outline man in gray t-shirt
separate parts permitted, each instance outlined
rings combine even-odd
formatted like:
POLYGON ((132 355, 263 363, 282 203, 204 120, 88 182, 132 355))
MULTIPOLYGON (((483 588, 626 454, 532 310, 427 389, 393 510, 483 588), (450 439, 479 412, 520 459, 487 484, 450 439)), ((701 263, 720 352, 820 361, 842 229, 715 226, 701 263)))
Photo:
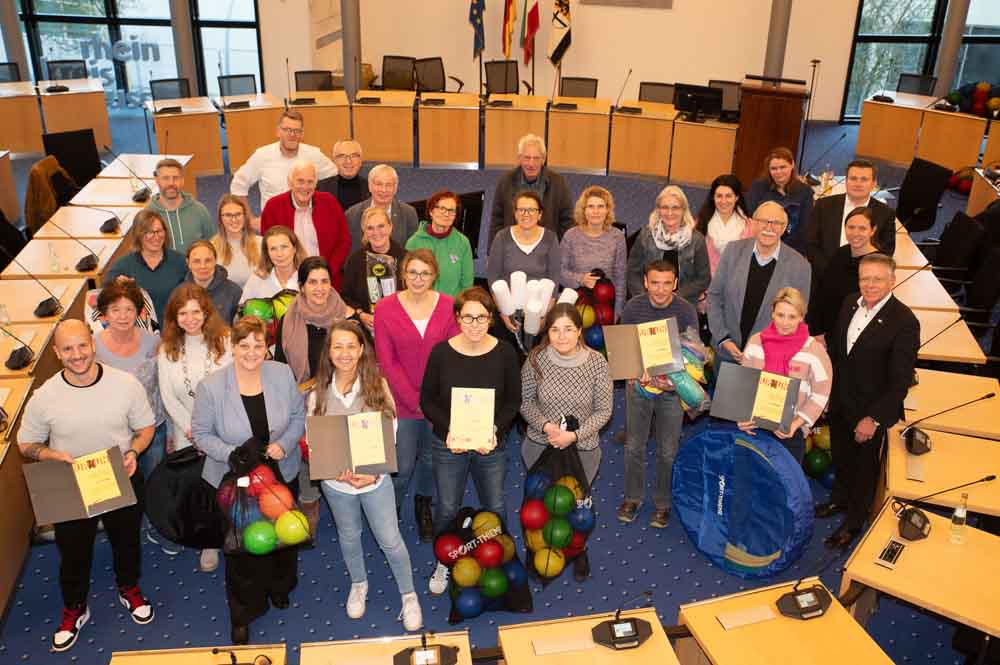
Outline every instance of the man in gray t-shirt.
POLYGON ((152 606, 137 586, 140 573, 140 526, 142 521, 144 488, 142 474, 137 472, 137 458, 151 442, 155 428, 154 416, 142 385, 131 375, 96 362, 96 348, 91 329, 82 321, 69 318, 58 325, 53 336, 54 351, 64 368, 34 392, 25 409, 17 436, 21 455, 33 460, 72 463, 75 458, 117 445, 123 451, 125 468, 130 477, 138 504, 105 513, 98 517, 62 522, 55 525, 55 537, 60 556, 60 586, 64 604, 61 620, 52 639, 52 650, 65 651, 74 645, 80 629, 91 617, 86 603, 98 520, 102 520, 112 548, 119 600, 137 624, 148 624, 155 618, 152 606))

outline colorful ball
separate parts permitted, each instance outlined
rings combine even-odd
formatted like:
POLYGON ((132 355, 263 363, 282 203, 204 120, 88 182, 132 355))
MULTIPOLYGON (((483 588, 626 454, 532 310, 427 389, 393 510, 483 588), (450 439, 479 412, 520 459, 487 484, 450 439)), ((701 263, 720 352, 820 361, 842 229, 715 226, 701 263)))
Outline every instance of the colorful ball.
POLYGON ((232 507, 235 501, 237 493, 235 483, 231 481, 230 482, 222 483, 217 490, 216 495, 216 502, 223 511, 228 512, 232 507))
POLYGON ((594 325, 596 318, 595 308, 588 304, 582 304, 578 303, 577 308, 581 316, 584 329, 586 329, 594 325))
POLYGON ((255 298, 245 301, 242 307, 242 312, 243 316, 254 316, 266 322, 271 321, 274 317, 274 308, 270 299, 255 298))
POLYGON ((494 537, 499 534, 501 525, 499 517, 495 513, 487 511, 480 511, 474 518, 472 524, 472 530, 476 537, 482 537, 489 538, 494 537))
POLYGON ((479 582, 479 588, 483 596, 487 598, 496 598, 501 596, 507 592, 508 588, 508 580, 504 571, 499 568, 492 568, 484 571, 483 572, 479 582))
POLYGON ((503 570, 508 582, 508 588, 517 588, 521 587, 527 583, 527 573, 524 567, 519 560, 515 559, 503 564, 503 570))
POLYGON ((309 525, 308 520, 304 514, 298 510, 289 510, 278 517, 275 523, 275 530, 280 541, 285 544, 290 545, 295 545, 306 541, 309 537, 309 525))
POLYGON ((603 348, 605 343, 604 339, 603 328, 599 325, 593 325, 585 330, 583 335, 585 343, 591 348, 597 350, 603 348))
POLYGON ((582 485, 573 475, 566 475, 559 478, 556 482, 557 485, 564 486, 572 492, 576 501, 581 501, 584 497, 584 490, 582 485))
POLYGON ((458 556, 458 552, 463 544, 463 540, 453 533, 443 533, 436 538, 434 545, 434 549, 435 555, 439 562, 447 566, 454 564, 458 556))
POLYGON ((274 527, 269 521, 259 520, 248 525, 243 531, 243 543, 246 550, 251 553, 257 555, 264 555, 269 553, 274 550, 278 542, 278 537, 274 527))
POLYGON ((525 497, 533 499, 543 499, 545 491, 552 483, 551 479, 545 474, 541 472, 534 472, 527 476, 525 482, 525 497))
POLYGON ((294 508, 294 500, 292 494, 285 485, 278 484, 274 484, 263 489, 258 498, 261 512, 270 519, 275 520, 290 510, 294 508))
POLYGON ((614 309, 612 305, 605 303, 598 303, 593 306, 595 313, 595 318, 597 324, 604 325, 614 325, 614 309))
POLYGON ((552 578, 557 576, 561 573, 565 566, 566 558, 561 551, 548 548, 544 548, 535 553, 533 561, 537 572, 543 577, 552 578))
POLYGON ((562 549, 562 551, 567 560, 574 558, 585 550, 586 536, 579 532, 574 532, 568 545, 562 549))
POLYGON ((550 519, 543 528, 542 532, 546 543, 553 548, 559 549, 568 545, 572 537, 573 531, 568 521, 563 517, 559 517, 555 516, 550 519))
POLYGON ((485 568, 494 568, 500 565, 503 561, 503 548, 501 544, 495 540, 489 540, 482 543, 475 549, 474 556, 479 565, 485 568))
MULTIPOLYGON (((548 504, 536 499, 529 499, 522 505, 520 513, 520 519, 522 524, 525 529, 541 529, 549 519, 549 512, 546 507, 548 504)), ((544 493, 547 496, 552 487, 544 493)), ((562 488, 565 491, 569 491, 562 488)))
POLYGON ((455 598, 454 603, 455 608, 462 617, 468 619, 474 618, 483 612, 483 598, 478 588, 472 588, 465 588, 460 591, 455 598))
MULTIPOLYGON (((593 294, 592 290, 581 286, 576 289, 578 297, 576 303, 578 310, 584 305, 593 305, 593 294)), ((580 309, 582 315, 582 308, 581 310, 580 309)))
POLYGON ((529 550, 536 551, 543 549, 546 547, 544 536, 541 528, 537 529, 533 529, 525 530, 524 535, 525 543, 529 550))
POLYGON ((830 439, 830 433, 829 426, 823 426, 817 427, 813 430, 812 435, 815 446, 821 449, 829 451, 831 446, 830 439))
POLYGON ((244 501, 237 501, 233 504, 229 514, 234 527, 237 529, 242 530, 252 523, 264 519, 256 501, 251 499, 244 501))
POLYGON ((549 514, 562 517, 566 515, 576 507, 576 500, 572 491, 563 485, 556 484, 550 487, 545 493, 544 502, 544 506, 549 514))
POLYGON ((827 469, 831 463, 831 457, 826 451, 820 448, 815 448, 805 455, 803 465, 807 474, 815 478, 819 478, 827 469))
POLYGON ((834 483, 835 477, 835 472, 831 465, 831 467, 827 468, 819 478, 819 482, 827 489, 832 489, 834 483))
POLYGON ((588 533, 593 530, 596 521, 596 517, 593 509, 585 506, 579 506, 567 516, 567 520, 574 531, 588 533))
POLYGON ((513 540, 509 535, 501 534, 494 539, 501 545, 503 553, 502 560, 503 564, 508 562, 516 555, 516 547, 513 540))
POLYGON ((252 496, 258 496, 263 492, 264 488, 273 485, 277 482, 274 472, 270 468, 262 464, 253 468, 248 474, 249 480, 249 485, 246 491, 252 496))
POLYGON ((616 294, 614 285, 610 280, 604 279, 597 282, 593 289, 593 297, 596 303, 605 304, 613 305, 615 300, 616 294))
POLYGON ((480 564, 472 557, 466 556, 460 558, 455 563, 452 572, 452 576, 458 586, 465 587, 474 587, 479 583, 482 571, 480 564))

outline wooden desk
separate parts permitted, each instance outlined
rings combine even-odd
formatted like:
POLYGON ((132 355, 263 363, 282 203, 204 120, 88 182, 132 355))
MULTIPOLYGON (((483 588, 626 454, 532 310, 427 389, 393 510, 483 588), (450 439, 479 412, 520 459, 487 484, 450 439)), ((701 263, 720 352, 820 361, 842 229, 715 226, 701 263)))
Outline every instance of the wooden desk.
POLYGON ((413 108, 417 93, 410 91, 397 91, 359 90, 352 108, 354 137, 363 146, 366 160, 370 162, 390 162, 413 165, 413 108), (379 103, 356 103, 359 98, 379 98, 379 103))
MULTIPOLYGON (((974 216, 979 214, 1000 197, 1000 185, 994 184, 986 178, 982 168, 976 168, 974 172, 972 189, 971 189, 967 205, 966 214, 970 216, 974 216)), ((1000 143, 1000 139, 997 139, 997 143, 1000 143)), ((984 164, 988 162, 984 158, 984 164)), ((996 132, 1000 135, 1000 130, 996 132)))
MULTIPOLYGON (((152 115, 157 147, 160 153, 172 152, 189 153, 193 156, 185 173, 192 178, 202 175, 221 175, 224 171, 223 166, 220 127, 219 110, 207 96, 160 101, 154 108, 153 101, 147 101, 144 108, 152 115), (182 112, 173 114, 155 114, 154 109, 164 106, 181 106, 182 112)), ((235 171, 238 165, 230 167, 235 171)), ((274 135, 271 131, 268 136, 274 135)))
POLYGON ((930 270, 917 270, 898 267, 895 272, 896 284, 893 290, 894 296, 912 309, 922 309, 958 313, 958 306, 941 284, 936 275, 930 270))
MULTIPOLYGON (((120 239, 89 239, 84 241, 86 248, 76 241, 68 239, 42 239, 30 241, 17 257, 19 262, 40 279, 76 279, 82 277, 88 278, 99 285, 104 274, 113 262, 126 250, 127 244, 120 239), (75 264, 89 253, 87 247, 98 255, 98 265, 94 270, 83 273, 76 271, 75 264), (58 260, 59 270, 53 270, 50 253, 53 249, 58 260)), ((11 262, 0 276, 2 280, 31 280, 21 266, 11 262)))
POLYGON ((498 637, 506 665, 523 665, 533 663, 544 665, 607 665, 627 663, 641 665, 669 665, 679 663, 669 642, 654 607, 622 612, 622 616, 640 618, 650 623, 653 635, 640 647, 624 651, 617 651, 595 644, 592 639, 591 631, 594 626, 614 617, 614 613, 608 613, 501 626, 498 630, 498 637), (545 647, 552 651, 546 655, 536 655, 536 641, 538 647, 545 647))
POLYGON ((954 323, 959 317, 958 313, 923 309, 912 309, 920 325, 920 336, 921 344, 927 344, 918 350, 918 359, 948 362, 979 364, 986 364, 986 358, 979 344, 964 320, 954 323))
MULTIPOLYGON (((213 655, 211 647, 140 651, 112 652, 109 665, 189 665, 219 665, 230 662, 226 654, 213 655)), ((265 655, 269 657, 273 665, 286 665, 286 646, 282 644, 266 645, 223 646, 217 647, 234 653, 239 663, 251 664, 256 656, 265 655)))
POLYGON ((931 108, 924 110, 916 156, 943 166, 953 171, 978 164, 981 144, 987 127, 987 119, 968 114, 940 111, 931 108))
POLYGON ((1000 440, 1000 383, 996 378, 917 368, 918 384, 910 388, 904 404, 904 422, 911 423, 946 409, 993 392, 997 393, 997 397, 968 405, 954 411, 923 421, 919 426, 924 429, 946 432, 973 437, 979 437, 1000 440))
POLYGON ((891 536, 898 537, 898 521, 887 502, 848 560, 841 581, 840 596, 855 582, 869 587, 850 611, 863 626, 873 610, 876 590, 994 636, 1000 638, 1000 614, 997 610, 997 600, 1000 596, 1000 577, 985 572, 994 570, 1000 553, 1000 538, 969 526, 964 529, 964 544, 956 545, 949 542, 950 519, 926 511, 932 527, 928 538, 908 543, 893 571, 873 562, 891 536))
POLYGON ((21 216, 21 209, 14 180, 10 154, 9 150, 0 150, 0 208, 7 220, 12 224, 21 216))
POLYGON ((19 370, 8 369, 4 363, 12 351, 23 345, 0 329, 0 378, 26 378, 34 376, 38 379, 39 385, 61 369, 61 363, 56 357, 51 342, 56 323, 33 323, 31 324, 13 324, 3 327, 27 343, 34 353, 34 360, 26 367, 19 370))
MULTIPOLYGON (((80 206, 111 207, 145 207, 145 203, 133 202, 132 197, 137 189, 134 179, 114 178, 94 178, 86 185, 71 199, 70 204, 80 206)), ((141 181, 143 185, 150 188, 152 194, 158 193, 158 188, 152 179, 141 181)))
MULTIPOLYGON (((970 437, 944 432, 928 432, 932 441, 932 451, 916 457, 908 453, 900 434, 902 427, 895 427, 889 432, 886 468, 886 495, 907 499, 917 499, 951 487, 957 486, 986 475, 1000 471, 1000 447, 995 440, 970 437), (910 480, 907 475, 910 465, 923 471, 923 480, 910 480)), ((1000 516, 1000 482, 993 481, 944 493, 927 499, 927 503, 954 509, 960 502, 962 493, 968 493, 968 509, 972 512, 1000 516)))
POLYGON ((916 153, 924 109, 935 101, 934 97, 889 91, 881 92, 895 99, 895 103, 876 102, 870 99, 863 102, 861 118, 855 151, 857 155, 884 160, 895 164, 908 165, 916 153))
POLYGON ((707 186, 719 175, 731 172, 738 128, 737 124, 730 124, 707 120, 703 123, 693 123, 676 119, 674 127, 670 180, 680 183, 707 186))
MULTIPOLYGON (((776 608, 777 599, 792 589, 795 583, 785 583, 679 606, 678 623, 687 627, 694 637, 678 640, 675 647, 681 665, 789 665, 802 663, 812 665, 852 663, 868 665, 891 664, 891 660, 858 624, 835 597, 824 616, 811 620, 803 621, 782 616, 776 608), (729 630, 724 629, 717 619, 719 615, 751 608, 767 606, 775 613, 775 618, 729 630)), ((819 581, 816 577, 806 579, 805 586, 810 586, 819 581)))
POLYGON ((103 84, 100 79, 80 79, 76 80, 38 81, 38 87, 47 133, 70 131, 82 129, 93 129, 96 143, 99 150, 103 150, 104 145, 110 146, 112 142, 107 104, 103 84), (58 84, 68 87, 69 92, 55 93, 45 92, 45 87, 58 84))
POLYGON ((16 445, 16 437, 24 405, 36 384, 33 378, 0 379, 0 393, 5 393, 6 397, 0 396, 0 402, 11 420, 8 429, 0 435, 0 502, 3 506, 0 516, 0 540, 4 545, 4 556, 0 558, 0 613, 4 613, 17 582, 25 558, 29 548, 31 531, 34 524, 33 512, 22 471, 23 459, 16 445))
POLYGON ((124 178, 129 179, 135 176, 128 170, 130 169, 143 179, 153 179, 155 175, 155 166, 160 160, 168 158, 176 159, 184 167, 185 181, 184 191, 190 194, 193 198, 197 199, 197 177, 188 171, 187 166, 192 160, 193 155, 189 154, 170 155, 166 154, 140 154, 128 153, 121 154, 97 175, 101 178, 124 178))
POLYGON ((87 290, 87 279, 67 275, 60 279, 42 281, 44 286, 49 289, 62 304, 63 310, 54 316, 46 318, 36 318, 33 312, 39 302, 51 296, 36 282, 28 280, 0 280, 0 301, 6 305, 12 323, 36 323, 57 322, 65 318, 84 319, 84 302, 87 290))
POLYGON ((135 214, 141 209, 134 207, 127 208, 119 207, 105 209, 109 212, 78 206, 63 206, 35 233, 34 239, 67 238, 67 233, 81 239, 124 239, 130 230, 135 214), (100 226, 111 217, 113 212, 121 221, 118 232, 105 234, 100 231, 100 226))
POLYGON ((642 114, 629 114, 616 111, 612 114, 609 172, 616 173, 620 172, 665 177, 669 175, 674 127, 674 122, 678 114, 673 105, 629 100, 623 106, 642 108, 642 114))
POLYGON ((896 233, 896 240, 895 249, 893 257, 896 262, 897 268, 915 270, 925 269, 929 268, 927 259, 923 253, 914 242, 908 232, 896 233))
MULTIPOLYGON (((380 637, 329 642, 303 643, 300 647, 300 665, 328 665, 332 663, 358 665, 391 664, 393 655, 407 648, 420 646, 421 640, 419 636, 404 635, 396 637, 380 637)), ((457 665, 472 665, 470 644, 467 630, 429 634, 426 642, 430 645, 437 644, 458 647, 457 665)))
POLYGON ((485 105, 485 168, 510 167, 516 160, 517 142, 523 136, 529 133, 545 137, 547 98, 540 96, 534 96, 510 94, 494 94, 489 96, 488 102, 499 101, 509 101, 512 105, 508 107, 485 105))
POLYGON ((9 82, 0 84, 0 146, 14 153, 43 153, 41 113, 39 107, 39 101, 34 85, 30 82, 9 82))
POLYGON ((610 100, 569 97, 555 97, 549 109, 549 119, 547 145, 547 163, 557 168, 597 173, 606 173, 608 157, 610 100), (577 108, 573 110, 560 110, 554 106, 561 103, 576 104, 577 108))
POLYGON ((282 102, 276 97, 267 93, 254 95, 243 95, 225 96, 225 104, 238 101, 250 101, 250 107, 241 109, 225 109, 221 98, 217 101, 222 110, 226 125, 230 169, 233 173, 248 160, 255 150, 264 145, 274 142, 276 131, 280 116, 284 109, 282 102))
POLYGON ((461 93, 422 93, 418 106, 419 160, 421 166, 443 166, 478 167, 479 155, 479 116, 480 104, 478 95, 461 93), (443 100, 445 105, 426 105, 427 100, 443 100))
POLYGON ((289 108, 299 111, 303 115, 305 129, 304 142, 316 146, 331 159, 333 159, 333 147, 336 142, 350 138, 350 107, 348 98, 343 90, 333 91, 303 91, 296 93, 296 97, 308 97, 317 100, 315 105, 293 105, 289 108))

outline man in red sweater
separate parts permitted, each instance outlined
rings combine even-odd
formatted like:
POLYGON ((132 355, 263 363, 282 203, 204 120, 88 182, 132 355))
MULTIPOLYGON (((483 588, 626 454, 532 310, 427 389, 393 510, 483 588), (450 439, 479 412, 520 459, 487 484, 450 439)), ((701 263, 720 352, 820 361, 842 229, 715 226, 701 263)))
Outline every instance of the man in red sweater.
POLYGON ((298 160, 293 164, 288 177, 289 191, 271 198, 264 207, 261 217, 261 231, 266 232, 270 227, 281 225, 293 230, 308 256, 323 256, 331 267, 334 288, 340 289, 343 265, 351 246, 351 238, 344 213, 336 198, 329 193, 316 191, 317 174, 315 165, 306 160, 298 160))

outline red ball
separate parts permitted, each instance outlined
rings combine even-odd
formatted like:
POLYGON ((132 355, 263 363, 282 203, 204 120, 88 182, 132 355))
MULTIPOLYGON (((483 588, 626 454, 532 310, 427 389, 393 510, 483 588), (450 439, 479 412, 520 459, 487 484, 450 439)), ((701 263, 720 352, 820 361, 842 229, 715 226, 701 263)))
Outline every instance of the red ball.
POLYGON ((265 487, 275 484, 277 480, 272 470, 268 467, 264 465, 259 465, 249 472, 249 482, 248 493, 252 496, 259 496, 265 487))
POLYGON ((972 179, 961 179, 958 184, 958 191, 962 194, 969 194, 971 190, 972 186, 972 179))
POLYGON ((615 298, 615 289, 613 283, 608 280, 600 280, 593 289, 594 299, 597 303, 613 305, 615 298))
POLYGON ((614 309, 612 305, 604 302, 599 302, 594 305, 595 314, 597 323, 601 325, 614 325, 614 309))
POLYGON ((590 289, 583 287, 578 287, 576 290, 578 297, 576 304, 579 305, 588 304, 592 304, 593 300, 593 293, 590 289))
POLYGON ((437 537, 434 544, 434 550, 436 558, 443 564, 447 566, 453 565, 459 556, 459 552, 463 544, 462 538, 453 533, 445 533, 437 537))
POLYGON ((542 500, 536 499, 528 499, 522 506, 520 513, 520 518, 522 525, 525 529, 541 529, 549 519, 548 512, 542 500))
POLYGON ((562 548, 562 552, 567 559, 574 558, 583 552, 585 548, 586 535, 580 532, 575 531, 572 536, 570 542, 566 547, 562 548))
POLYGON ((493 568, 501 564, 503 559, 503 548, 501 544, 495 540, 489 540, 479 545, 474 552, 474 556, 476 560, 482 568, 493 568))
POLYGON ((216 495, 217 504, 227 513, 232 506, 236 497, 236 483, 231 481, 221 484, 217 490, 216 495))

